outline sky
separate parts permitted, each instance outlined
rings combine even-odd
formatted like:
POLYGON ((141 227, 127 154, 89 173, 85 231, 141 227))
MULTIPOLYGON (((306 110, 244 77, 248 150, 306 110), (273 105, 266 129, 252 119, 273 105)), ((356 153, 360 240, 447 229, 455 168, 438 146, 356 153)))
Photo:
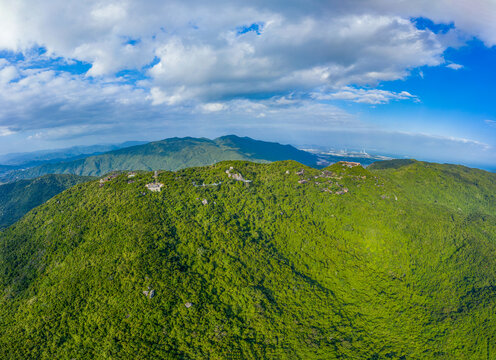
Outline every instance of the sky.
POLYGON ((14 152, 136 140, 156 140, 176 136, 213 137, 232 134, 297 145, 316 145, 337 149, 357 149, 375 153, 496 169, 496 0, 305 0, 200 1, 196 0, 140 1, 0 0, 0 154, 14 152))

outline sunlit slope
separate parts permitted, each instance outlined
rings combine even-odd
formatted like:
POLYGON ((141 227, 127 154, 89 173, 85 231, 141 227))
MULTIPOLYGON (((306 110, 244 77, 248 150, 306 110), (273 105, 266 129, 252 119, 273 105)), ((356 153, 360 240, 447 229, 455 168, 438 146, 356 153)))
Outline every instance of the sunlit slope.
POLYGON ((368 169, 395 184, 413 200, 429 203, 442 205, 454 210, 464 212, 478 212, 496 215, 496 174, 482 170, 470 168, 459 165, 442 164, 423 162, 412 160, 394 160, 390 161, 377 162, 369 166, 368 169))
POLYGON ((294 162, 259 164, 244 162, 224 162, 213 166, 160 173, 157 180, 165 185, 160 193, 149 192, 144 185, 152 181, 152 173, 142 173, 131 179, 124 174, 99 187, 98 181, 77 185, 34 210, 0 236, 0 358, 98 358, 273 359, 484 359, 496 353, 496 262, 496 218, 492 215, 461 211, 414 196, 399 175, 393 179, 358 167, 350 169, 339 164, 319 171, 294 162), (246 182, 227 176, 239 173, 246 182))

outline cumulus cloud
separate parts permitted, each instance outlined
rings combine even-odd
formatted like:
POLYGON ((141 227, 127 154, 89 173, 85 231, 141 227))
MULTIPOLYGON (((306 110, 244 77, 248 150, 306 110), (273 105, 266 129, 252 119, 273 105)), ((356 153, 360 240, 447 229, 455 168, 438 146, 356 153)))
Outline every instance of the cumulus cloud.
MULTIPOLYGON (((412 72, 422 75, 421 66, 445 66, 444 51, 476 35, 488 46, 496 45, 496 24, 490 15, 496 13, 496 3, 491 0, 442 0, 436 1, 354 0, 262 1, 220 0, 207 2, 198 0, 143 1, 135 0, 54 0, 48 1, 22 0, 14 1, 0 0, 0 51, 0 135, 28 133, 32 140, 88 135, 100 133, 149 131, 165 127, 180 132, 191 122, 214 133, 217 125, 225 130, 247 127, 255 122, 257 126, 296 129, 363 129, 367 126, 345 111, 325 102, 338 100, 375 105, 401 100, 420 101, 408 91, 393 92, 376 88, 382 82, 407 78, 412 72), (414 17, 426 17, 438 23, 453 24, 452 29, 442 32, 416 27, 414 17), (214 124, 202 123, 199 118, 216 120, 214 124)), ((462 65, 451 63, 447 67, 457 70, 462 65)))
POLYGON ((195 99, 211 101, 229 97, 246 97, 293 91, 309 91, 318 87, 337 88, 351 84, 366 85, 375 85, 384 80, 395 80, 405 78, 411 69, 419 66, 440 64, 445 47, 435 34, 427 30, 418 30, 411 21, 397 17, 360 15, 344 16, 326 19, 288 19, 273 15, 265 19, 259 34, 254 32, 239 34, 233 30, 222 31, 214 40, 201 38, 177 37, 168 40, 156 50, 156 56, 161 60, 148 71, 151 78, 149 83, 162 91, 164 102, 175 94, 179 94, 180 101, 195 99))
POLYGON ((1 69, 0 70, 0 83, 4 83, 2 84, 8 83, 18 77, 18 73, 16 67, 12 66, 7 66, 1 69))
POLYGON ((66 126, 70 125, 115 122, 117 118, 126 119, 133 113, 136 117, 148 104, 146 97, 146 92, 133 86, 113 81, 102 80, 89 82, 83 76, 43 69, 23 69, 11 64, 0 70, 0 125, 16 131, 23 131, 66 126))
POLYGON ((354 84, 376 84, 381 81, 404 78, 412 68, 425 65, 439 65, 442 61, 442 54, 446 46, 441 37, 426 29, 420 30, 405 16, 397 15, 403 11, 378 13, 383 5, 379 1, 351 6, 335 1, 296 5, 293 1, 284 6, 278 1, 244 3, 220 0, 206 4, 198 1, 142 2, 130 0, 124 2, 102 1, 52 1, 48 3, 24 0, 15 2, 0 2, 0 19, 3 29, 0 39, 0 47, 16 51, 27 51, 34 46, 45 46, 48 55, 87 62, 92 66, 86 75, 93 76, 110 75, 124 69, 142 69, 150 64, 148 88, 153 90, 151 97, 155 104, 172 103, 198 98, 209 101, 228 96, 243 96, 300 89, 304 91, 319 86, 339 87, 354 84), (239 28, 257 23, 257 31, 239 32, 239 28), (53 13, 63 14, 54 18, 53 13))
POLYGON ((194 100, 214 102, 225 98, 263 96, 294 91, 311 91, 318 87, 337 89, 352 85, 376 85, 382 81, 404 79, 414 67, 435 66, 444 63, 442 55, 449 43, 447 34, 436 34, 427 29, 419 30, 409 18, 413 16, 429 16, 436 20, 460 24, 460 29, 482 36, 490 44, 492 40, 491 32, 480 30, 495 26, 488 22, 483 28, 479 22, 492 8, 491 3, 483 0, 477 10, 467 11, 460 1, 450 2, 450 6, 433 5, 422 0, 403 2, 380 0, 367 1, 355 0, 344 2, 335 0, 302 2, 260 1, 246 2, 221 0, 206 3, 196 0, 163 2, 155 0, 145 2, 130 0, 120 2, 91 0, 83 2, 73 0, 43 2, 22 0, 14 2, 0 1, 0 20, 3 30, 0 36, 0 48, 27 53, 34 47, 45 47, 47 57, 81 61, 90 65, 87 76, 98 77, 112 76, 122 70, 138 70, 148 77, 140 84, 149 91, 149 99, 155 105, 171 105, 194 100), (248 30, 252 24, 256 24, 256 31, 239 31, 240 27, 248 30))

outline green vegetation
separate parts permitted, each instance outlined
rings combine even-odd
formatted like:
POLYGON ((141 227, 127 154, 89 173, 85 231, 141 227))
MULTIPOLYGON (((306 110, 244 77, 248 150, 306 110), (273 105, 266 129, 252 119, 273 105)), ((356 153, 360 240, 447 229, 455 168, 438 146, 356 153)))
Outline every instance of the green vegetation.
POLYGON ((125 143, 116 144, 81 146, 76 146, 68 148, 49 150, 41 150, 32 152, 20 153, 11 153, 3 155, 0 155, 0 167, 0 171, 2 170, 2 166, 6 165, 11 166, 11 169, 16 169, 32 167, 44 164, 45 163, 52 163, 64 161, 74 160, 115 150, 127 147, 143 144, 147 142, 134 141, 124 142, 125 143))
POLYGON ((49 199, 65 190, 73 185, 91 180, 91 177, 83 177, 72 175, 47 175, 42 177, 30 180, 21 180, 6 184, 0 185, 0 229, 9 226, 18 220, 33 208, 39 206, 49 199))
POLYGON ((226 160, 245 160, 257 162, 265 162, 283 160, 294 160, 312 166, 316 165, 318 160, 317 156, 297 149, 289 145, 259 141, 248 138, 243 138, 232 135, 211 140, 203 138, 172 138, 117 150, 98 155, 72 161, 46 164, 23 170, 12 171, 0 178, 3 183, 17 179, 33 178, 47 174, 73 174, 87 176, 100 176, 112 171, 123 170, 175 170, 197 166, 203 166, 226 160))
POLYGON ((476 212, 496 215, 496 174, 481 170, 458 165, 453 165, 422 162, 414 160, 394 160, 390 161, 376 162, 367 168, 373 171, 397 186, 411 198, 422 202, 442 205, 458 212, 476 212))
POLYGON ((320 171, 291 161, 262 164, 231 160, 206 167, 159 173, 157 181, 164 184, 161 192, 153 193, 144 188, 154 173, 141 172, 131 179, 125 173, 101 185, 96 181, 76 185, 31 212, 0 235, 0 359, 32 358, 37 359, 142 359, 493 359, 496 355, 496 205, 492 200, 495 174, 460 167, 413 162, 397 166, 345 167, 338 163, 320 171), (232 166, 231 174, 240 174, 249 182, 237 181, 226 173, 232 166))

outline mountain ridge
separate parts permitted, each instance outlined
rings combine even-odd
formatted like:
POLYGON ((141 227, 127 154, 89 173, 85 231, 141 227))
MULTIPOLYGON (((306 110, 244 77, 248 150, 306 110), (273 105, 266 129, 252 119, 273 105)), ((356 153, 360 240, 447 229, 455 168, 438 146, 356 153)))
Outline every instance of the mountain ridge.
POLYGON ((91 177, 83 177, 65 174, 66 175, 45 175, 39 178, 24 180, 20 180, 6 184, 0 184, 0 230, 13 224, 32 209, 42 204, 54 196, 74 185, 95 179, 91 177))
POLYGON ((204 167, 154 173, 139 172, 130 177, 125 172, 101 185, 96 181, 76 185, 34 210, 0 235, 0 327, 7 330, 0 335, 0 355, 7 360, 22 355, 34 358, 126 358, 147 357, 197 359, 204 358, 277 358, 444 359, 481 358, 496 351, 496 330, 496 221, 494 203, 484 202, 475 207, 466 205, 467 197, 449 198, 451 187, 439 187, 439 198, 420 197, 417 192, 430 192, 432 180, 441 176, 443 181, 463 186, 475 178, 480 186, 469 189, 477 194, 472 202, 493 192, 486 173, 472 172, 464 179, 463 168, 417 164, 412 169, 417 190, 410 189, 411 173, 403 171, 394 174, 341 162, 319 170, 291 161, 260 164, 242 161, 227 161, 204 167), (144 186, 154 181, 164 184, 161 192, 151 192, 144 186), (425 181, 416 184, 423 172, 425 181))
POLYGON ((297 149, 291 146, 238 137, 234 135, 230 135, 212 140, 204 138, 194 138, 190 137, 165 139, 144 144, 119 149, 102 154, 72 161, 65 161, 54 164, 47 164, 24 170, 12 171, 0 178, 4 182, 25 178, 32 178, 51 173, 63 174, 67 173, 84 176, 100 176, 111 171, 124 170, 174 170, 194 166, 202 166, 225 160, 245 160, 261 162, 292 159, 311 165, 316 165, 318 160, 316 156, 297 149))
POLYGON ((48 162, 57 162, 65 160, 74 160, 85 155, 90 156, 106 152, 136 145, 144 144, 147 142, 141 141, 128 141, 123 143, 113 144, 100 144, 85 146, 73 146, 68 148, 52 149, 29 152, 21 153, 11 153, 0 155, 0 164, 7 165, 18 167, 33 167, 48 162))

